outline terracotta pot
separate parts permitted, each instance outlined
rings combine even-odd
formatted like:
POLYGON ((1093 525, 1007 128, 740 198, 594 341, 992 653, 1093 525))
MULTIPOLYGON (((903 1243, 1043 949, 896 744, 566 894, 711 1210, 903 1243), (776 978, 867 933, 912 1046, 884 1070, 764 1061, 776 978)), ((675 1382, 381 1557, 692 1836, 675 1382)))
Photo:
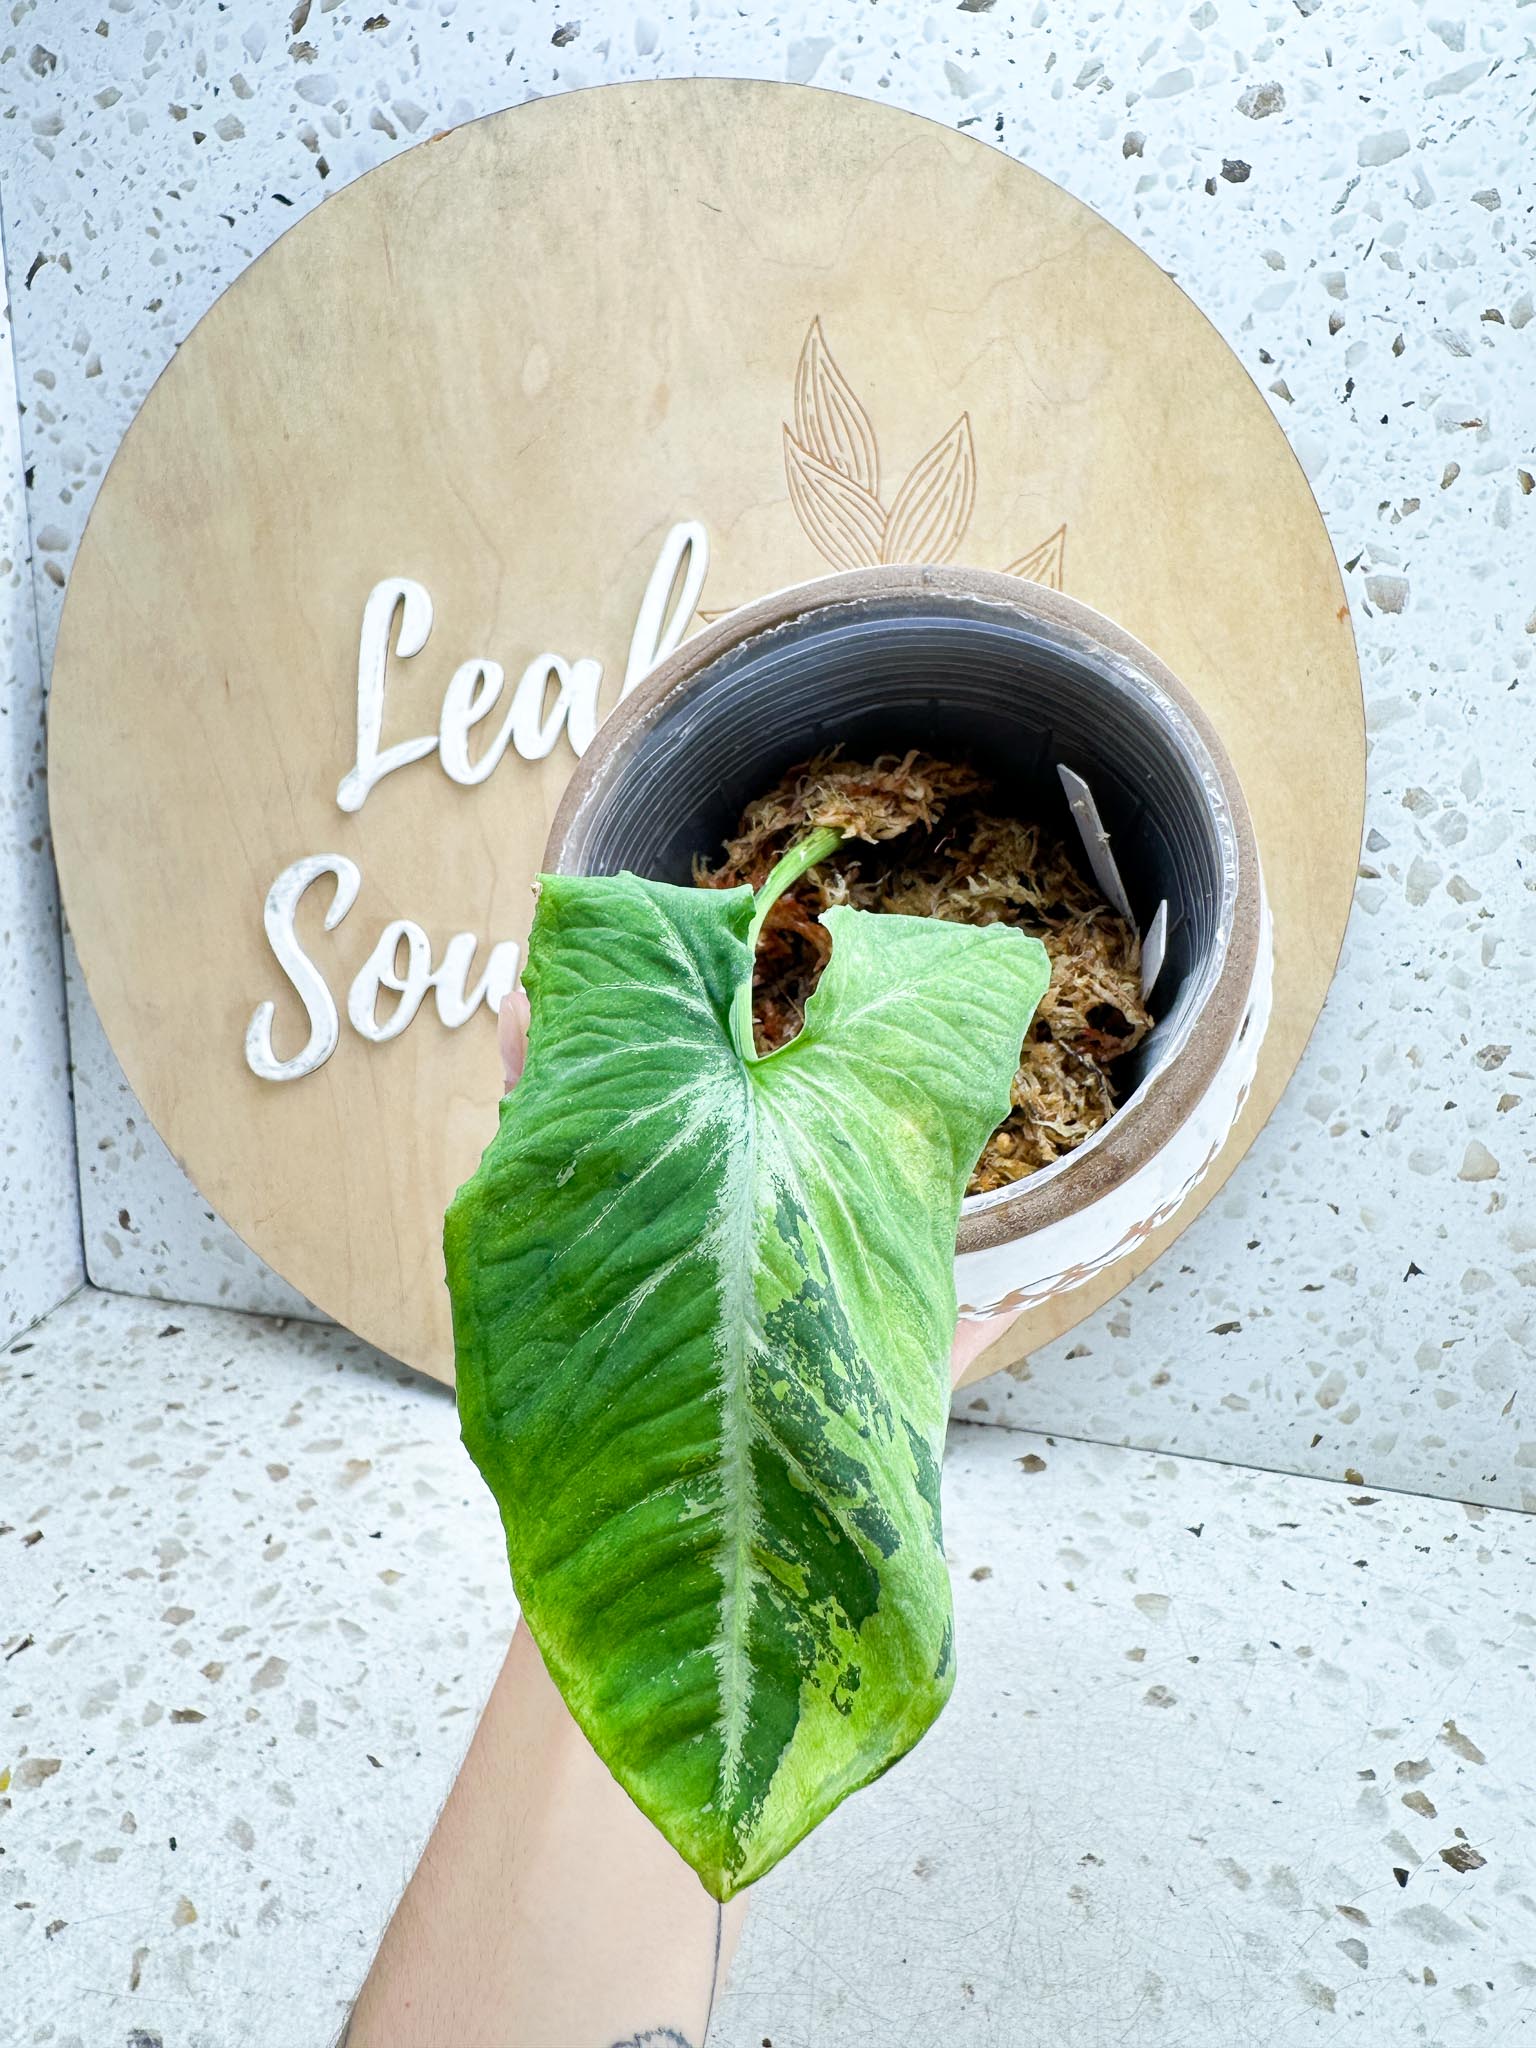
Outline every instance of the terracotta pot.
POLYGON ((632 872, 684 883, 695 852, 714 853, 746 804, 796 761, 839 742, 852 758, 914 747, 971 761, 992 780, 995 807, 1047 823, 1073 843, 1074 827, 1056 770, 1063 764, 1089 783, 1141 930, 1168 903, 1167 954, 1149 1001, 1158 1025, 1119 1071, 1132 1091, 1108 1123, 1072 1153, 1013 1186, 964 1201, 957 1245, 957 1286, 962 1309, 983 1316, 1038 1302, 1089 1277, 1170 1217, 1220 1151, 1252 1079, 1269 1008, 1271 937, 1258 856, 1245 801, 1228 757, 1197 703, 1153 654, 1110 620, 1063 594, 999 573, 941 566, 855 570, 792 587, 737 610, 687 641, 614 710, 583 759, 556 814, 543 863, 547 872, 632 872))

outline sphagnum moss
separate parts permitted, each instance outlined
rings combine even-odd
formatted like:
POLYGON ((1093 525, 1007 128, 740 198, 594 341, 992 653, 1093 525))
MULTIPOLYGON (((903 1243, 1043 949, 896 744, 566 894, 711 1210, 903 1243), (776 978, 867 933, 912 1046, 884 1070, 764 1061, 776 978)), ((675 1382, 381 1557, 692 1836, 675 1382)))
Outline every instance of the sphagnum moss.
POLYGON ((794 1037, 831 948, 820 914, 835 904, 980 924, 1008 922, 1041 939, 1051 960, 1051 981, 1022 1047, 1009 1115, 989 1139, 968 1186, 973 1195, 1009 1185, 1072 1150, 1106 1122, 1118 1105, 1114 1065, 1143 1041, 1153 1021, 1140 994, 1140 936, 1081 874, 1064 845, 1037 825, 999 813, 981 801, 995 793, 972 769, 915 752, 859 763, 826 753, 790 769, 773 788, 747 807, 719 860, 695 859, 695 881, 708 887, 760 886, 782 853, 812 826, 838 826, 848 835, 842 847, 800 877, 776 902, 759 940, 752 992, 756 1047, 767 1053, 794 1037))

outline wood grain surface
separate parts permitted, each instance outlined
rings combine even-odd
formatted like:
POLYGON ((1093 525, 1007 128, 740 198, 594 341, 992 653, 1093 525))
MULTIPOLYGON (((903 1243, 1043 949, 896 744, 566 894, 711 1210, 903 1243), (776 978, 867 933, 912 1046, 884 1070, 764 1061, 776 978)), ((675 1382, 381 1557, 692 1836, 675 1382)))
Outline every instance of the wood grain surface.
MULTIPOLYGON (((1277 1007, 1245 1118, 1180 1223, 1214 1193, 1273 1107, 1321 1007, 1349 908, 1363 801, 1362 702, 1344 598, 1321 517, 1267 405, 1213 329, 1159 268, 1084 206, 990 147, 899 111, 810 88, 681 80, 602 88, 531 103, 433 138, 338 191, 248 268, 188 337, 136 418, 98 496, 72 575, 53 674, 52 819, 69 921, 92 997, 134 1090, 199 1190, 249 1245, 323 1310, 397 1358, 448 1378, 452 1355, 440 1245, 441 1211, 493 1132, 499 1072, 490 1012, 450 1032, 430 1005, 391 1043, 368 1044, 345 1021, 345 990, 390 918, 415 919, 440 950, 453 933, 522 940, 547 825, 575 758, 565 737, 537 764, 510 753, 481 785, 460 787, 431 755, 383 779, 353 814, 335 802, 354 752, 358 627, 369 588, 391 574, 425 585, 436 616, 424 650, 390 666, 383 743, 434 731, 450 674, 474 656, 502 662, 510 683, 543 651, 603 662, 605 709, 616 700, 637 611, 663 539, 677 521, 701 521, 711 545, 702 615, 841 564, 907 555, 1021 570, 1101 608, 1158 651, 1213 715, 1249 793, 1277 927, 1277 1007), (355 908, 325 933, 325 888, 306 897, 298 932, 343 1009, 337 1052, 304 1080, 262 1082, 245 1065, 243 1037, 254 1006, 272 998, 280 1053, 302 1044, 305 1019, 266 945, 261 906, 278 871, 315 852, 347 855, 363 874, 355 908)), ((1108 1275, 1024 1319, 975 1369, 995 1370, 1068 1328, 1162 1249, 1172 1226, 1108 1275)))

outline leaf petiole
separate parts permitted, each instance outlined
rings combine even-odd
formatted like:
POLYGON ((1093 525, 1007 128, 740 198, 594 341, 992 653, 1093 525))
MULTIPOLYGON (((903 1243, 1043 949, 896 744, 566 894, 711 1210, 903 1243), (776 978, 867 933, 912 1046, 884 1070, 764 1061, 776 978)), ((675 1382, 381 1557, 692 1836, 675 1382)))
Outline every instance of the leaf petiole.
POLYGON ((754 1062, 759 1056, 755 1049, 752 1018, 752 968, 762 928, 777 899, 807 871, 840 847, 846 834, 840 828, 828 826, 815 829, 785 852, 756 893, 754 900, 754 912, 746 940, 749 956, 748 972, 733 997, 730 1019, 731 1036, 739 1058, 754 1062))

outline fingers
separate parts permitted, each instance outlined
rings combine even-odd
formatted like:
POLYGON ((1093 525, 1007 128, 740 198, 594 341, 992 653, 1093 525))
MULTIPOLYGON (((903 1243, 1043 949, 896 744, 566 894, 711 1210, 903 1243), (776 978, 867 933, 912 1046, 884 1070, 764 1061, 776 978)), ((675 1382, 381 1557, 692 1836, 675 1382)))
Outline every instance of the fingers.
POLYGON ((957 1323, 951 1356, 951 1383, 956 1384, 971 1364, 1006 1332, 1022 1311, 1016 1310, 1008 1314, 987 1318, 961 1317, 957 1323))
POLYGON ((526 1057, 530 1009, 527 994, 520 984, 503 1000, 498 1015, 498 1038, 504 1077, 504 1092, 511 1092, 521 1078, 526 1057))

